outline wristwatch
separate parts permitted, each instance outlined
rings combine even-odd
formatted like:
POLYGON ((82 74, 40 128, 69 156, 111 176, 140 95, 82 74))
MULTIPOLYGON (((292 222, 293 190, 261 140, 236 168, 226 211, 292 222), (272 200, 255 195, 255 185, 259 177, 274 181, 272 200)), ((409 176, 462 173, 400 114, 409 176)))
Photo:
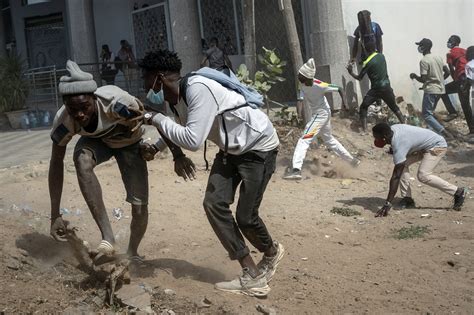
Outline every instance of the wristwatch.
POLYGON ((150 112, 146 112, 144 115, 144 119, 147 124, 151 124, 151 119, 153 118, 153 114, 150 112))
POLYGON ((387 200, 384 204, 384 207, 392 207, 392 204, 388 201, 387 200))

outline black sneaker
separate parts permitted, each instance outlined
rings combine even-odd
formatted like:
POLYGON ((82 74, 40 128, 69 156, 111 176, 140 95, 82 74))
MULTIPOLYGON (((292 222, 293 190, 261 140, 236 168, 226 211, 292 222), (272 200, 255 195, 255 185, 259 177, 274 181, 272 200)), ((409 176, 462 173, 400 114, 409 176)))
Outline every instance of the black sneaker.
POLYGON ((415 208, 415 202, 413 198, 409 197, 403 197, 399 204, 398 204, 397 208, 400 209, 408 209, 415 208))
POLYGON ((454 196, 454 202, 453 209, 457 211, 461 211, 465 198, 468 192, 468 189, 465 187, 459 187, 456 192, 454 196))
POLYGON ((283 176, 283 179, 288 180, 300 180, 302 179, 301 170, 294 168, 292 171, 287 174, 288 175, 283 176))
POLYGON ((453 113, 451 114, 450 114, 443 119, 444 122, 449 122, 457 118, 458 116, 458 114, 457 113, 453 113))

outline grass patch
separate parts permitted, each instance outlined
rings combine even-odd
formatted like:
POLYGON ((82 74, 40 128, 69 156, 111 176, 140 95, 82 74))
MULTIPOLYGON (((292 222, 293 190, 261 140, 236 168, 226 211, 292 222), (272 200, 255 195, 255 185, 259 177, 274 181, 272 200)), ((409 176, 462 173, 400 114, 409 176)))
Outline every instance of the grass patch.
POLYGON ((339 214, 339 215, 348 217, 353 216, 358 216, 362 214, 359 211, 351 209, 352 208, 342 207, 334 207, 329 211, 334 214, 339 214))
POLYGON ((416 226, 404 227, 403 228, 396 230, 394 229, 393 231, 395 235, 394 237, 397 239, 410 239, 419 238, 425 236, 425 234, 431 233, 430 228, 429 230, 428 226, 424 226, 414 225, 416 226))

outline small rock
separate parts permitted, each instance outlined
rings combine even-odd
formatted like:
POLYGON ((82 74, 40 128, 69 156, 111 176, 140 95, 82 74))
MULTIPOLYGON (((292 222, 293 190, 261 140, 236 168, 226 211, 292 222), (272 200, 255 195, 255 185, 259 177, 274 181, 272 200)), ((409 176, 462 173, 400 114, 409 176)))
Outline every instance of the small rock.
POLYGON ((422 218, 426 218, 432 216, 429 214, 421 214, 420 218, 421 217, 422 218))
POLYGON ((306 261, 308 260, 308 257, 305 257, 301 258, 301 260, 306 261))
POLYGON ((29 255, 29 254, 26 250, 19 248, 18 251, 20 254, 26 257, 30 256, 29 255))
POLYGON ((208 299, 205 296, 205 298, 201 300, 200 305, 201 308, 209 308, 211 306, 212 302, 208 299))
POLYGON ((174 290, 170 289, 165 289, 164 292, 166 295, 176 295, 176 292, 174 290))
POLYGON ((455 252, 454 255, 460 255, 460 252, 455 252))
POLYGON ((6 263, 6 266, 10 269, 15 270, 19 270, 21 266, 21 264, 19 260, 15 258, 11 257, 9 257, 6 263))
POLYGON ((256 306, 256 310, 261 313, 267 315, 276 315, 276 310, 272 308, 266 306, 262 304, 257 304, 256 306))
POLYGON ((453 267, 457 264, 453 261, 447 261, 447 264, 451 266, 452 267, 453 267))
POLYGON ((98 296, 95 296, 92 300, 92 302, 96 305, 98 306, 96 307, 102 308, 104 304, 104 299, 98 296))
POLYGON ((336 227, 336 228, 333 229, 337 231, 338 231, 339 233, 340 229, 336 227))

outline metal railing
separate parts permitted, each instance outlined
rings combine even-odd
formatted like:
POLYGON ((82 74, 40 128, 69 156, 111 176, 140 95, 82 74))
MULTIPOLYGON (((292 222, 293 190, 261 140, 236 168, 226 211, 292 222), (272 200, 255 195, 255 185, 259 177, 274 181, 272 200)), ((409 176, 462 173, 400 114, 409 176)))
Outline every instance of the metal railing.
MULTIPOLYGON (((55 111, 62 106, 62 99, 58 90, 58 86, 61 76, 68 74, 66 69, 53 66, 28 69, 24 74, 28 82, 29 88, 29 96, 27 100, 27 106, 30 110, 41 111, 39 110, 55 111)), ((109 72, 101 71, 103 63, 84 63, 79 65, 83 70, 92 74, 99 87, 104 85, 111 84, 115 85, 135 96, 143 100, 146 94, 143 88, 143 80, 141 79, 140 70, 136 67, 130 67, 126 64, 122 64, 122 70, 117 70, 117 74, 113 75, 109 72)), ((117 65, 117 62, 111 62, 107 65, 113 66, 117 65)))

